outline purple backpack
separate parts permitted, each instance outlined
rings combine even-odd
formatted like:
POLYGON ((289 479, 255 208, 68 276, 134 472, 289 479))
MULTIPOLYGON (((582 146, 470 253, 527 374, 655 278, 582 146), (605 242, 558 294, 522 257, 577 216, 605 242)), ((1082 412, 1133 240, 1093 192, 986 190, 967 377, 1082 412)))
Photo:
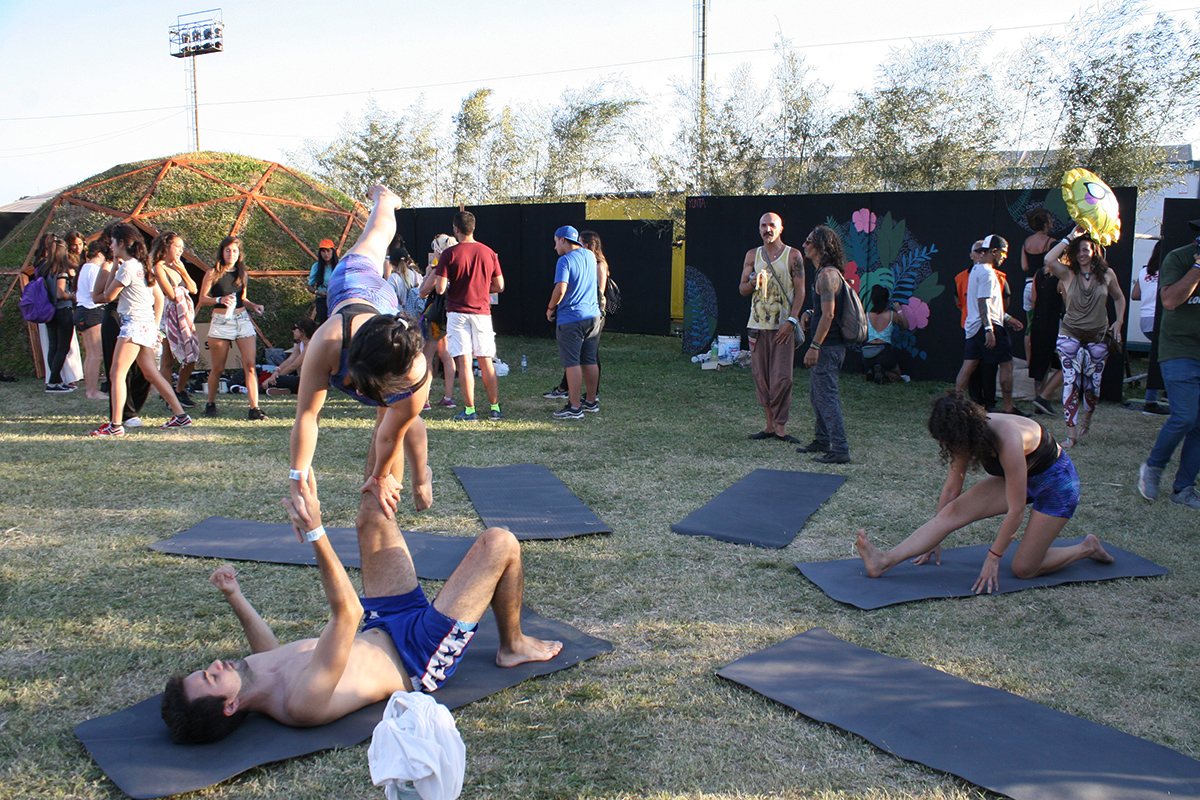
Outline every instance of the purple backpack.
POLYGON ((20 310, 25 320, 32 323, 46 323, 53 319, 55 312, 55 307, 49 296, 47 285, 43 277, 37 277, 30 281, 23 290, 20 301, 20 310))

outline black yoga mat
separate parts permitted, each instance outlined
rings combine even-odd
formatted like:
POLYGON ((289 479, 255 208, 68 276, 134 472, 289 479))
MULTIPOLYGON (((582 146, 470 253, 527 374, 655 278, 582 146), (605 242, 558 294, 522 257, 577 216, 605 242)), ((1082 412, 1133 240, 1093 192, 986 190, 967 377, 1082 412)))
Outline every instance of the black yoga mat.
POLYGON ((1158 800, 1200 796, 1200 762, 1155 743, 1054 710, 1012 694, 966 681, 913 661, 889 657, 845 642, 822 629, 813 629, 780 644, 741 659, 718 671, 718 675, 743 685, 806 716, 858 735, 891 754, 952 774, 988 790, 1019 800, 1158 800))
MULTIPOLYGON (((201 789, 228 779, 251 768, 331 748, 352 746, 370 737, 383 712, 386 701, 359 710, 335 722, 315 728, 291 728, 260 714, 251 714, 242 725, 227 738, 209 745, 175 745, 160 715, 161 694, 141 702, 126 710, 83 722, 73 730, 97 764, 122 791, 134 798, 157 798, 201 789)), ((454 676, 431 696, 452 710, 518 684, 530 677, 549 674, 613 649, 609 642, 586 634, 565 623, 544 619, 525 606, 522 617, 523 631, 539 638, 562 641, 565 647, 555 659, 503 669, 493 663, 499 636, 493 615, 489 609, 454 676)))
MULTIPOLYGON (((868 578, 861 558, 796 564, 797 568, 832 599, 867 610, 918 600, 973 596, 972 588, 978 577, 989 545, 974 545, 941 551, 941 566, 931 562, 918 566, 908 561, 897 565, 878 578, 868 578)), ((1168 570, 1142 557, 1106 543, 1104 548, 1114 559, 1114 564, 1102 564, 1089 559, 1082 559, 1057 572, 1027 580, 1015 578, 1010 568, 1017 547, 1010 546, 999 566, 999 590, 992 593, 1010 593, 1036 587, 1122 578, 1168 575, 1168 570)), ((1055 546, 1078 544, 1084 537, 1055 541, 1055 546)))
POLYGON ((483 468, 455 467, 454 471, 486 526, 507 528, 520 540, 560 539, 583 535, 612 532, 610 527, 603 522, 548 469, 540 464, 527 463, 515 465, 483 468))
POLYGON ((681 521, 671 526, 672 531, 682 535, 707 536, 723 541, 774 548, 780 548, 788 546, 813 512, 832 496, 845 480, 843 475, 760 469, 756 469, 681 521))
MULTIPOLYGON (((310 546, 298 542, 290 524, 249 521, 213 516, 170 539, 150 544, 150 548, 161 552, 188 556, 283 564, 316 565, 316 558, 310 546)), ((404 537, 412 557, 418 577, 430 580, 446 580, 460 562, 475 540, 470 537, 451 537, 406 531, 404 537)), ((327 528, 327 535, 344 566, 359 568, 361 564, 356 531, 352 528, 327 528)))

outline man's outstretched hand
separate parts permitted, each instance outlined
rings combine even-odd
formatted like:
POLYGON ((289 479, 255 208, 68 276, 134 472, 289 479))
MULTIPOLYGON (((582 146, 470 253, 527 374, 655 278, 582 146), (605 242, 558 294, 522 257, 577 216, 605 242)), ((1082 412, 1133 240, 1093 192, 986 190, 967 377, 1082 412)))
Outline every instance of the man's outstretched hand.
POLYGON ((314 469, 310 466, 305 479, 291 482, 291 496, 282 500, 299 541, 305 541, 304 534, 322 525, 321 518, 320 503, 317 493, 317 486, 314 469))
POLYGON ((236 578, 236 573, 233 565, 227 563, 222 565, 215 570, 210 577, 210 582, 220 590, 224 595, 228 596, 240 593, 240 587, 236 578))

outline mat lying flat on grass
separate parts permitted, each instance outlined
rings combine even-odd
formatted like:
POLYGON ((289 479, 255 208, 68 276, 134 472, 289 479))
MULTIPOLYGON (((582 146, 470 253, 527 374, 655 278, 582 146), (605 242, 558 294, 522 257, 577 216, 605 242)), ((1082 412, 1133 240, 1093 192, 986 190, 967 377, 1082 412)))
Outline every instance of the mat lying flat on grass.
POLYGON ((890 657, 844 642, 823 629, 815 629, 737 661, 717 673, 808 716, 856 734, 896 756, 952 774, 988 790, 1019 800, 1158 800, 1200 796, 1200 762, 1146 740, 1054 710, 1012 694, 966 681, 912 661, 890 657))
POLYGON ((756 469, 681 521, 671 526, 672 531, 683 535, 706 536, 729 542, 775 548, 781 548, 789 545, 811 515, 846 481, 843 475, 760 469, 756 469))
POLYGON ((486 526, 507 528, 519 539, 560 539, 583 535, 612 532, 610 527, 603 522, 548 469, 540 464, 525 464, 484 468, 455 467, 454 471, 486 526))
MULTIPOLYGON (((941 551, 941 566, 931 563, 919 566, 908 561, 897 565, 877 579, 868 578, 861 558, 822 562, 796 563, 797 568, 832 599, 867 610, 918 600, 973 596, 972 588, 978 577, 989 545, 975 545, 941 551)), ((1082 559, 1057 572, 1028 580, 1016 579, 1011 570, 1012 559, 1017 547, 1010 546, 1000 564, 998 593, 1014 592, 1036 587, 1124 578, 1166 575, 1170 571, 1142 557, 1105 543, 1104 547, 1114 559, 1114 564, 1102 564, 1089 559, 1082 559)), ((1083 541, 1082 537, 1056 541, 1055 545, 1072 545, 1083 541)))
MULTIPOLYGON (((286 523, 266 523, 213 516, 170 539, 150 544, 150 548, 161 552, 188 556, 271 563, 316 565, 316 558, 311 547, 297 541, 291 525, 286 523)), ((404 537, 413 559, 418 577, 430 580, 446 580, 460 562, 474 541, 472 537, 451 537, 405 531, 404 537)), ((359 568, 361 564, 356 531, 352 528, 327 528, 327 535, 344 566, 359 568)))
MULTIPOLYGON (((190 746, 173 744, 160 713, 162 695, 156 695, 126 710, 81 723, 73 731, 102 770, 122 791, 134 798, 156 798, 202 789, 258 766, 335 747, 350 747, 369 738, 382 715, 386 701, 369 706, 328 725, 312 728, 290 728, 259 714, 251 714, 233 734, 214 744, 190 746)), ((609 642, 587 635, 565 623, 544 619, 525 606, 522 617, 523 631, 539 638, 563 641, 564 648, 552 661, 528 663, 509 668, 496 667, 494 660, 499 638, 492 611, 487 612, 455 675, 432 696, 451 710, 518 684, 531 677, 552 673, 613 649, 609 642)))

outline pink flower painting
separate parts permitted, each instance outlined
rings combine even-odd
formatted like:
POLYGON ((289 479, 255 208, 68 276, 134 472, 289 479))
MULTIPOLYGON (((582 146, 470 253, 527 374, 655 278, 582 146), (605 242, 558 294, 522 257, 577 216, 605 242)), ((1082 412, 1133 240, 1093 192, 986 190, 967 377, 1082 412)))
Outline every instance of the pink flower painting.
POLYGON ((928 325, 930 314, 930 307, 918 297, 913 296, 909 298, 907 303, 901 305, 901 311, 908 322, 910 330, 914 330, 926 327, 928 325))
POLYGON ((859 232, 864 233, 869 233, 875 230, 877 223, 877 216, 865 207, 852 213, 852 223, 859 232))
POLYGON ((860 281, 857 264, 853 261, 848 261, 844 268, 844 277, 848 284, 857 292, 859 291, 860 281))

